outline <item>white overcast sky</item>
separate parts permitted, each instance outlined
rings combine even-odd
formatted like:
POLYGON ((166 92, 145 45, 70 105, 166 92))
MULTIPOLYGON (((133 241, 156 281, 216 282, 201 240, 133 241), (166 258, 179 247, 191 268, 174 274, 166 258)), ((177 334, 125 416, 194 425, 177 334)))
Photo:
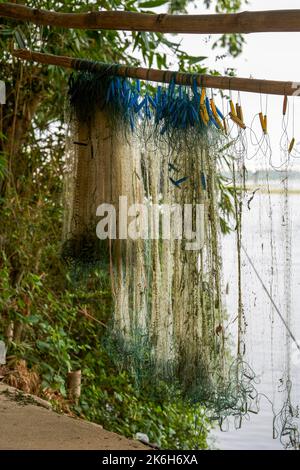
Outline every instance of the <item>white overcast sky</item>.
MULTIPOLYGON (((244 36, 247 40, 242 53, 238 58, 234 59, 230 56, 221 61, 215 62, 215 57, 220 51, 212 51, 211 46, 215 39, 213 35, 208 43, 206 37, 199 35, 181 35, 183 48, 189 53, 197 56, 204 55, 209 57, 205 63, 223 73, 227 67, 234 67, 238 77, 249 77, 274 80, 283 80, 300 82, 300 33, 257 33, 244 36)), ((282 106, 283 98, 270 95, 268 99, 268 126, 273 153, 273 160, 276 165, 279 161, 279 142, 282 131, 282 106)), ((295 9, 300 8, 300 0, 252 0, 242 9, 247 11, 284 9, 295 9)), ((261 110, 261 99, 265 109, 266 97, 258 94, 240 93, 246 122, 249 126, 254 115, 261 110)), ((295 136, 296 142, 300 142, 300 97, 289 98, 290 120, 290 126, 289 135, 291 139, 293 132, 292 125, 292 110, 294 101, 295 127, 295 136)), ((196 9, 191 5, 188 13, 208 13, 200 0, 196 9)), ((248 167, 259 166, 260 156, 255 161, 250 163, 248 167)), ((234 101, 237 94, 233 92, 234 101)), ((258 133, 261 128, 257 127, 258 133)))

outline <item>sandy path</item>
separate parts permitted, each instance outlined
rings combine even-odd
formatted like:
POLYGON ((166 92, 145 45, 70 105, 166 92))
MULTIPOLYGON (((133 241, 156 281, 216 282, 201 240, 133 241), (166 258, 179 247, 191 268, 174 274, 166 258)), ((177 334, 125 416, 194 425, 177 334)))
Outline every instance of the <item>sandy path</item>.
POLYGON ((2 392, 8 389, 10 392, 14 390, 4 385, 0 385, 0 450, 43 450, 47 449, 60 450, 143 450, 148 448, 136 441, 130 440, 111 432, 105 431, 102 427, 92 423, 81 420, 74 419, 67 416, 58 414, 50 410, 35 404, 25 404, 12 398, 12 394, 8 395, 2 392))

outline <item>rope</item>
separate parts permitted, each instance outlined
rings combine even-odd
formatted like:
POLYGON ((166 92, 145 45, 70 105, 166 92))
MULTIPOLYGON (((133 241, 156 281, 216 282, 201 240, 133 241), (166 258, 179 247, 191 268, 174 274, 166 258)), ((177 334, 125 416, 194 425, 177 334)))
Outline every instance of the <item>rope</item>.
POLYGON ((300 346, 297 341, 294 335, 290 329, 279 309, 272 297, 269 291, 263 281, 254 264, 252 260, 248 254, 242 243, 241 246, 249 262, 253 269, 263 288, 270 300, 275 310, 279 316, 284 325, 288 332, 291 338, 294 342, 298 350, 300 351, 300 346))
POLYGON ((108 64, 103 62, 90 60, 86 59, 74 59, 72 65, 74 69, 79 71, 81 70, 85 70, 89 72, 96 72, 102 76, 114 76, 118 74, 118 70, 121 66, 118 64, 108 64))

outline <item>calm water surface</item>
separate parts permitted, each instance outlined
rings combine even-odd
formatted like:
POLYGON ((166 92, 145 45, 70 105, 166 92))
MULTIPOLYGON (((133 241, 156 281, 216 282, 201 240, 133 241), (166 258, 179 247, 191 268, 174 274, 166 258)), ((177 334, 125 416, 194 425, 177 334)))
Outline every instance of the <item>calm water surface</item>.
MULTIPOLYGON (((258 415, 249 414, 249 419, 244 419, 240 429, 235 429, 234 420, 230 418, 228 424, 229 430, 225 432, 216 429, 212 434, 217 449, 282 449, 289 442, 290 430, 286 429, 282 432, 285 420, 280 418, 291 419, 293 424, 300 427, 299 418, 289 416, 290 406, 286 406, 285 412, 278 416, 275 422, 275 429, 280 435, 273 439, 274 415, 278 415, 284 406, 290 404, 295 408, 300 405, 300 357, 295 346, 287 334, 286 329, 272 305, 253 269, 243 254, 243 287, 245 314, 247 324, 246 337, 246 360, 257 375, 256 389, 261 395, 258 415), (291 384, 291 391, 289 395, 286 389, 287 379, 291 384)), ((250 205, 250 211, 245 203, 243 227, 243 243, 247 251, 279 309, 300 345, 300 194, 289 194, 289 204, 291 247, 291 261, 286 262, 286 243, 285 238, 287 217, 284 202, 284 194, 265 194, 258 192, 250 205)), ((226 236, 223 242, 224 280, 228 284, 226 304, 231 320, 236 316, 237 307, 235 235, 226 236)), ((226 330, 235 333, 237 325, 234 321, 226 330)), ((285 428, 292 428, 288 423, 285 428)), ((300 181, 297 186, 300 190, 300 181)))

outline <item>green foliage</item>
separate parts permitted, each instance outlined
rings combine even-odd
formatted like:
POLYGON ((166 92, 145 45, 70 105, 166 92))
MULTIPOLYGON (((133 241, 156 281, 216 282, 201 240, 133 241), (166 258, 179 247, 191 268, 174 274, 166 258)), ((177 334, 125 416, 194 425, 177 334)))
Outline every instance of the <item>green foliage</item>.
MULTIPOLYGON (((247 4, 249 0, 219 0, 216 2, 215 11, 218 13, 232 13, 237 12, 241 8, 243 4, 247 4)), ((210 1, 209 3, 213 3, 212 2, 211 0, 210 1)))
POLYGON ((0 154, 0 179, 3 178, 4 178, 6 169, 6 160, 4 156, 0 154))
MULTIPOLYGON (((233 57, 237 57, 242 51, 243 45, 245 41, 244 37, 240 34, 224 34, 214 43, 213 48, 220 47, 228 50, 233 57)), ((248 4, 248 0, 219 0, 216 2, 215 9, 216 13, 234 13, 240 11, 241 7, 248 4)), ((210 6, 212 2, 211 0, 206 0, 207 6, 210 6)))
MULTIPOLYGON (((49 283, 49 277, 28 272, 15 288, 11 284, 11 268, 9 260, 2 255, 2 265, 0 271, 0 311, 3 312, 0 324, 0 339, 4 338, 6 322, 13 321, 15 325, 22 323, 22 337, 10 345, 9 354, 26 360, 30 367, 35 365, 42 379, 42 389, 51 389, 66 397, 66 378, 69 371, 81 368, 83 377, 81 402, 73 408, 80 416, 101 424, 107 429, 133 438, 136 432, 146 433, 151 440, 163 448, 182 449, 207 448, 206 438, 210 426, 202 406, 189 404, 175 391, 168 388, 162 384, 154 390, 151 384, 137 390, 134 378, 127 372, 118 370, 103 347, 103 334, 105 328, 92 318, 107 323, 111 306, 111 294, 109 288, 109 278, 108 273, 93 271, 85 282, 71 284, 66 273, 61 273, 60 282, 65 284, 65 289, 61 292, 54 291, 49 283)), ((58 254, 55 262, 60 263, 58 254)))
POLYGON ((144 1, 140 3, 139 2, 139 7, 144 9, 145 8, 152 8, 156 7, 161 6, 168 3, 168 0, 150 0, 148 1, 144 1))
MULTIPOLYGON (((243 5, 248 3, 248 0, 203 0, 204 6, 207 8, 214 6, 216 13, 233 13, 238 11, 243 5)), ((187 8, 190 3, 197 7, 197 3, 200 3, 195 0, 169 0, 169 12, 172 13, 181 12, 186 12, 187 8)))
POLYGON ((224 34, 219 40, 214 43, 213 48, 219 47, 226 48, 229 50, 230 54, 234 57, 236 57, 241 53, 243 45, 245 41, 244 37, 240 34, 224 34))
MULTIPOLYGON (((132 436, 139 432, 147 433, 151 442, 156 442, 161 448, 172 449, 202 449, 207 448, 206 436, 210 425, 202 406, 188 404, 179 394, 177 397, 166 388, 160 391, 161 399, 148 399, 151 389, 144 389, 139 392, 135 392, 129 377, 124 371, 113 380, 102 373, 99 380, 99 388, 95 387, 94 383, 87 387, 81 400, 80 409, 85 409, 88 417, 94 421, 98 421, 116 432, 132 436), (88 400, 89 394, 98 396, 98 407, 90 408, 88 400)), ((104 363, 101 370, 105 372, 107 368, 104 363)))

